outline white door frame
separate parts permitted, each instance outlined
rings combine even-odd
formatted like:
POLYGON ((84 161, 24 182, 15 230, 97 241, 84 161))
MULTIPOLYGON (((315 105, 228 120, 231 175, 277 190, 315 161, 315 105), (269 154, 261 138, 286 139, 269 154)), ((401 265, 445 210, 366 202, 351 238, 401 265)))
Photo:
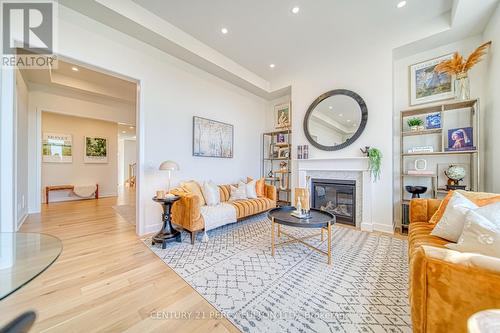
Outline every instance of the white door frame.
MULTIPOLYGON (((144 208, 140 206, 141 198, 145 196, 142 184, 144 177, 144 137, 143 122, 144 124, 143 106, 141 95, 141 81, 123 74, 112 71, 72 58, 58 54, 58 59, 69 62, 103 73, 118 77, 125 80, 133 82, 137 84, 136 126, 137 162, 136 187, 136 233, 141 236, 144 232, 144 208)), ((32 151, 38 155, 35 157, 31 156, 35 162, 36 173, 35 176, 35 200, 33 201, 35 206, 29 213, 40 212, 42 203, 41 198, 42 194, 41 175, 42 158, 41 153, 42 131, 41 124, 42 111, 51 111, 43 109, 36 108, 35 121, 36 148, 32 151)))
POLYGON ((16 131, 14 130, 15 120, 15 68, 3 66, 1 68, 0 115, 0 232, 15 232, 17 223, 16 218, 17 205, 16 201, 15 184, 15 137, 16 131))

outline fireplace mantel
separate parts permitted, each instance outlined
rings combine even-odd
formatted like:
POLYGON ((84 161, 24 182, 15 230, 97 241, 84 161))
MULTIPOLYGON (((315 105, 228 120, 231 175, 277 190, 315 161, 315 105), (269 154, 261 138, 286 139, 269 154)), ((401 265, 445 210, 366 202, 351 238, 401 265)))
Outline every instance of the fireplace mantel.
POLYGON ((334 178, 333 174, 337 172, 351 172, 360 173, 362 181, 361 187, 362 189, 362 217, 359 225, 362 230, 369 231, 373 231, 372 214, 372 181, 370 176, 368 158, 366 157, 334 157, 330 158, 321 158, 301 159, 293 160, 297 163, 298 179, 298 185, 301 187, 305 187, 307 177, 317 171, 326 172, 332 172, 332 179, 334 178))
POLYGON ((321 170, 344 171, 368 171, 368 157, 337 157, 333 158, 322 158, 300 159, 295 160, 298 165, 298 170, 321 170))

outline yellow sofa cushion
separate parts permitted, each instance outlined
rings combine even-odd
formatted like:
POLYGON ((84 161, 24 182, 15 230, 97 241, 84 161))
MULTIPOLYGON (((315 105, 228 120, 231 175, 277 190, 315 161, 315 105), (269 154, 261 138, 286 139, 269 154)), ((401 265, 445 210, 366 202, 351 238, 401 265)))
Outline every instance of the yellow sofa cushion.
POLYGON ((267 198, 258 198, 256 199, 251 199, 235 201, 230 203, 236 208, 237 214, 237 219, 238 219, 253 215, 263 212, 269 209, 274 208, 275 202, 267 198))
POLYGON ((206 205, 206 202, 203 195, 200 185, 196 181, 192 180, 191 181, 183 182, 181 183, 181 187, 188 192, 199 197, 199 202, 201 206, 206 205))

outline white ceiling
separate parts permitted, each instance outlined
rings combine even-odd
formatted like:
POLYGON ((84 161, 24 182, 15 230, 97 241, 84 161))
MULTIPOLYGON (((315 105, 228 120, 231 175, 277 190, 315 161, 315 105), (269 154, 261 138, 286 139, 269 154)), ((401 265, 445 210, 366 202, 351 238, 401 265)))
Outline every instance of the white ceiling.
POLYGON ((256 0, 132 0, 137 4, 179 28, 270 82, 286 74, 300 70, 309 64, 327 59, 334 61, 337 56, 362 50, 363 43, 375 41, 386 44, 389 50, 408 42, 426 37, 450 26, 452 4, 452 0, 408 0, 408 5, 400 10, 396 8, 397 0, 256 0), (301 8, 298 15, 291 14, 291 8, 296 4, 301 8), (220 31, 225 26, 230 32, 224 36, 220 31), (270 63, 277 65, 274 69, 269 68, 270 63))
POLYGON ((128 104, 135 106, 137 90, 137 83, 129 81, 88 68, 61 60, 59 60, 57 68, 52 68, 33 70, 22 70, 23 77, 30 83, 32 83, 84 94, 128 104), (75 72, 73 68, 79 69, 75 72))

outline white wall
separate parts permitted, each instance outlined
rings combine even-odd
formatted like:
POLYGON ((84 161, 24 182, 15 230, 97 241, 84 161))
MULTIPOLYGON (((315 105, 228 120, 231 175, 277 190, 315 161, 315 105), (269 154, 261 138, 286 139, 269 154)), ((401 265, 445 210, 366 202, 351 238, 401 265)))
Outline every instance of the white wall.
POLYGON ((140 80, 140 103, 141 113, 138 125, 138 133, 141 168, 144 172, 144 177, 139 179, 138 207, 139 219, 138 227, 140 233, 158 231, 161 217, 161 207, 150 200, 155 191, 166 186, 166 175, 157 170, 159 165, 163 160, 172 159, 179 163, 181 170, 174 175, 174 182, 184 179, 211 179, 219 183, 233 182, 246 176, 257 177, 260 173, 260 161, 261 135, 265 127, 265 113, 268 107, 268 102, 149 46, 79 14, 60 5, 59 22, 59 51, 62 55, 85 63, 140 80), (195 115, 234 124, 234 158, 230 159, 192 157, 192 117, 195 115), (93 47, 89 48, 82 40, 92 41, 93 47))
MULTIPOLYGON (((367 45, 361 53, 354 50, 346 50, 342 53, 335 54, 335 59, 322 64, 310 64, 301 71, 285 79, 282 83, 287 82, 292 82, 292 104, 293 142, 294 148, 291 155, 296 159, 297 145, 309 144, 309 158, 358 157, 362 156, 359 148, 366 146, 376 147, 382 150, 383 155, 381 179, 371 187, 374 193, 384 193, 384 195, 373 195, 372 218, 374 229, 387 232, 392 232, 392 159, 392 60, 392 54, 390 48, 378 45, 367 45), (332 152, 322 151, 315 148, 307 141, 303 129, 303 119, 310 104, 320 95, 328 91, 340 88, 351 90, 359 94, 366 102, 368 109, 368 122, 364 132, 355 143, 344 149, 332 152)), ((298 181, 297 166, 293 166, 293 187, 298 181)))
POLYGON ((16 146, 15 150, 16 180, 16 217, 17 229, 27 216, 28 210, 28 177, 25 176, 28 174, 28 136, 26 135, 28 132, 28 105, 29 101, 28 92, 28 88, 20 71, 16 69, 16 146))
MULTIPOLYGON (((394 148, 393 160, 394 166, 394 181, 393 185, 394 201, 394 216, 395 224, 399 223, 401 219, 400 205, 399 203, 401 187, 399 175, 400 171, 400 135, 399 137, 401 119, 400 114, 401 111, 410 107, 409 96, 410 89, 409 86, 409 66, 427 60, 451 53, 458 52, 466 57, 477 47, 483 43, 482 35, 472 36, 472 37, 449 44, 400 59, 394 60, 394 116, 393 120, 394 132, 393 144, 394 148)), ((471 86, 471 98, 480 98, 481 102, 485 99, 485 84, 484 80, 485 72, 485 63, 480 63, 470 71, 469 75, 471 86)), ((445 163, 451 159, 444 157, 428 157, 428 169, 431 170, 435 169, 437 163, 445 163)), ((436 145, 434 141, 435 137, 427 136, 429 137, 414 137, 420 140, 414 143, 420 145, 436 145), (428 142, 419 141, 423 139, 428 142)), ((431 186, 429 179, 412 179, 412 184, 416 185, 431 186)), ((490 111, 481 103, 481 113, 484 115, 490 111)), ((457 161, 461 163, 465 163, 469 160, 465 157, 457 157, 457 161)), ((404 140, 408 143, 412 138, 404 140)), ((411 162, 410 158, 405 160, 411 162)))
MULTIPOLYGON (((73 158, 72 163, 50 163, 42 162, 42 196, 44 193, 45 186, 58 185, 84 185, 99 184, 99 195, 102 197, 113 196, 117 195, 118 170, 117 161, 117 151, 118 125, 115 123, 87 118, 69 116, 48 112, 42 112, 42 132, 59 133, 72 135, 72 148, 73 158), (85 136, 91 136, 104 137, 108 139, 108 163, 84 163, 85 136)), ((55 191, 50 193, 50 202, 59 201, 77 200, 81 199, 67 191, 55 191)))
POLYGON ((485 124, 488 124, 484 127, 486 147, 485 158, 485 167, 486 191, 496 193, 500 193, 500 176, 497 171, 500 165, 500 149, 498 145, 498 133, 500 133, 500 6, 498 6, 487 27, 483 36, 485 41, 491 40, 493 42, 486 62, 487 81, 486 100, 484 104, 486 111, 483 117, 485 124))

